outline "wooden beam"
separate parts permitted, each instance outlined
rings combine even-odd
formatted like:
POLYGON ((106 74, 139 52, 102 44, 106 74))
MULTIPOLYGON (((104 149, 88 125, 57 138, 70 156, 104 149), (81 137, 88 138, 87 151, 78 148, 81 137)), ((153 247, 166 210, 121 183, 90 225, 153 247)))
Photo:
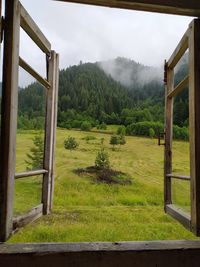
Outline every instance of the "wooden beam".
POLYGON ((19 58, 19 66, 21 67, 31 75, 42 85, 46 88, 49 89, 51 87, 50 83, 39 74, 27 63, 20 57, 19 58))
POLYGON ((42 204, 41 204, 36 207, 35 207, 28 212, 27 214, 16 217, 13 220, 13 231, 17 231, 15 230, 25 226, 26 225, 34 221, 40 217, 42 216, 43 206, 42 204))
POLYGON ((181 15, 188 16, 199 17, 200 15, 200 2, 196 0, 189 0, 191 1, 185 0, 53 0, 55 1, 70 2, 84 4, 95 5, 116 8, 121 8, 135 10, 153 12, 181 15))
POLYGON ((13 203, 14 185, 16 150, 16 140, 17 120, 18 98, 18 81, 19 47, 20 16, 20 9, 18 0, 7 0, 5 3, 4 46, 3 72, 2 93, 2 110, 0 150, 1 151, 0 156, 0 241, 6 241, 12 232, 13 203))
POLYGON ((169 92, 173 90, 174 86, 174 70, 168 68, 167 63, 165 68, 167 73, 167 83, 165 87, 165 139, 164 160, 164 204, 166 209, 166 205, 171 204, 172 204, 171 182, 171 180, 167 175, 167 174, 172 173, 172 147, 173 127, 173 98, 169 98, 166 96, 170 93, 169 92))
POLYGON ((44 170, 35 170, 27 172, 20 173, 16 173, 15 175, 15 179, 25 178, 29 177, 38 176, 43 174, 48 173, 48 171, 43 169, 44 170))
POLYGON ((173 90, 169 93, 167 97, 170 98, 174 97, 181 93, 189 84, 189 76, 185 77, 174 89, 175 90, 173 90))
POLYGON ((168 67, 172 69, 175 67, 188 48, 188 37, 190 34, 191 29, 189 28, 184 35, 178 45, 170 58, 168 62, 168 67))
POLYGON ((191 25, 193 30, 192 31, 189 40, 189 126, 190 148, 190 159, 191 193, 191 216, 192 230, 196 235, 200 236, 200 166, 199 162, 200 158, 200 100, 200 19, 195 19, 191 25))
POLYGON ((62 243, 12 244, 0 244, 0 258, 1 266, 10 267, 59 267, 63 266, 72 267, 116 267, 120 266, 129 267, 186 267, 199 267, 200 257, 200 241, 196 240, 190 241, 189 240, 181 241, 174 240, 172 241, 155 241, 133 242, 96 242, 62 243))
POLYGON ((189 230, 191 229, 191 216, 183 211, 179 208, 174 205, 168 205, 167 204, 166 209, 167 214, 171 215, 173 218, 180 222, 183 226, 189 230))
POLYGON ((57 84, 56 77, 57 72, 56 67, 56 55, 55 51, 51 51, 51 55, 49 60, 48 75, 48 79, 51 85, 51 87, 47 92, 46 114, 45 129, 45 140, 44 163, 44 169, 48 170, 48 173, 45 174, 43 180, 42 200, 43 206, 43 214, 49 214, 51 205, 51 198, 53 178, 53 162, 54 144, 55 124, 54 126, 55 120, 55 92, 57 84))
POLYGON ((50 54, 51 49, 51 45, 40 29, 22 5, 20 3, 21 15, 21 26, 23 29, 29 36, 38 46, 44 53, 49 54, 50 54))
POLYGON ((59 54, 56 54, 55 73, 55 80, 54 97, 55 97, 54 102, 54 114, 53 131, 53 147, 52 170, 52 177, 51 184, 50 201, 50 210, 52 210, 53 206, 54 185, 55 175, 55 159, 56 143, 56 139, 57 121, 57 117, 58 99, 59 81, 59 54))
POLYGON ((190 176, 186 176, 173 174, 167 174, 166 176, 170 178, 180 179, 181 180, 190 181, 191 179, 191 177, 190 176))

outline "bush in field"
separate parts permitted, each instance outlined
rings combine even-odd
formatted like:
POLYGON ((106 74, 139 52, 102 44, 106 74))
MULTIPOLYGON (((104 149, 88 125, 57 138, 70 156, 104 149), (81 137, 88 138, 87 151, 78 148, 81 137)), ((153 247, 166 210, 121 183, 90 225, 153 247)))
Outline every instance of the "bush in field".
POLYGON ((184 140, 189 140, 189 132, 187 127, 180 127, 176 125, 174 125, 173 128, 173 135, 175 139, 184 140))
POLYGON ((155 132, 153 128, 150 128, 149 131, 149 137, 151 138, 155 137, 155 132))
POLYGON ((82 122, 81 126, 81 130, 84 131, 90 131, 92 127, 91 123, 87 121, 83 121, 85 122, 82 122))
POLYGON ((76 149, 78 146, 79 145, 74 137, 70 137, 70 135, 66 140, 65 138, 64 145, 65 149, 67 149, 71 151, 76 149))
POLYGON ((121 135, 125 136, 126 134, 126 128, 123 124, 122 126, 118 127, 117 131, 117 135, 121 135))
POLYGON ((110 144, 113 145, 113 151, 115 148, 115 146, 119 144, 119 140, 117 135, 112 135, 110 139, 110 144))
POLYGON ((89 143, 90 140, 96 140, 96 137, 94 136, 88 135, 84 137, 81 139, 86 141, 86 143, 89 143))
POLYGON ((164 125, 162 123, 158 122, 155 122, 145 121, 143 122, 139 122, 128 125, 126 130, 128 135, 136 135, 145 136, 149 136, 149 131, 151 127, 154 131, 156 136, 157 135, 164 130, 163 129, 164 125))
POLYGON ((107 125, 104 123, 100 124, 97 126, 98 131, 99 130, 106 130, 107 129, 107 125))
POLYGON ((74 128, 81 128, 82 121, 77 120, 73 120, 71 123, 71 127, 74 128))
POLYGON ((99 169, 109 169, 110 167, 109 156, 107 152, 106 153, 103 147, 97 154, 95 161, 95 166, 99 169))
POLYGON ((119 144, 121 145, 125 145, 126 143, 125 135, 120 135, 118 139, 119 144))
POLYGON ((42 134, 37 134, 39 135, 34 136, 33 141, 34 146, 30 148, 30 152, 26 154, 28 159, 25 161, 27 165, 27 170, 29 170, 42 169, 43 167, 44 148, 44 141, 41 135, 42 134))

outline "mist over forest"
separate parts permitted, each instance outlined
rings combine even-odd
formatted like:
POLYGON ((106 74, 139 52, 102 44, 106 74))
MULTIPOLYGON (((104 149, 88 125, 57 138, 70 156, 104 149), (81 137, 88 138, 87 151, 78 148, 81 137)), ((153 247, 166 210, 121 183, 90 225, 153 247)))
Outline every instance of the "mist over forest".
MULTIPOLYGON (((89 131, 92 127, 103 128, 110 124, 125 125, 127 134, 132 135, 141 135, 148 136, 150 129, 154 129, 155 135, 163 131, 164 125, 164 97, 163 68, 157 68, 143 65, 130 59, 117 57, 119 58, 111 60, 93 63, 82 63, 81 60, 79 65, 71 66, 60 71, 59 78, 58 120, 58 127, 67 128, 76 128, 81 129, 82 123, 87 123, 89 131)), ((38 83, 34 83, 19 91, 19 104, 18 129, 39 129, 44 127, 45 101, 45 91, 38 83)), ((188 93, 186 89, 181 95, 175 98, 174 107, 174 138, 188 140, 188 93)), ((188 72, 187 57, 185 56, 176 69, 175 84, 182 80, 188 72)))

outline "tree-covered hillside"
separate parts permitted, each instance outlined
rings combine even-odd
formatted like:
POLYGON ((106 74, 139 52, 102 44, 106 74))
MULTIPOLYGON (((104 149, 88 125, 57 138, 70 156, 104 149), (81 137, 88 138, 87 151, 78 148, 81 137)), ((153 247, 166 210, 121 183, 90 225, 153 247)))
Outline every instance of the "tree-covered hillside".
MULTIPOLYGON (((164 86, 162 80, 162 70, 144 66, 131 60, 120 58, 111 61, 95 63, 88 63, 70 67, 60 71, 59 88, 58 115, 58 126, 68 128, 81 128, 82 122, 87 122, 92 126, 97 126, 103 124, 122 124, 135 129, 135 124, 143 122, 160 123, 158 128, 163 128, 164 110, 164 86)), ((19 117, 18 124, 20 128, 40 128, 44 122, 45 104, 45 91, 38 83, 34 83, 19 92, 19 117)), ((175 124, 182 127, 188 125, 188 107, 187 92, 185 92, 175 100, 174 119, 175 124)), ((176 83, 182 79, 187 72, 187 64, 184 62, 177 71, 176 78, 176 83)))

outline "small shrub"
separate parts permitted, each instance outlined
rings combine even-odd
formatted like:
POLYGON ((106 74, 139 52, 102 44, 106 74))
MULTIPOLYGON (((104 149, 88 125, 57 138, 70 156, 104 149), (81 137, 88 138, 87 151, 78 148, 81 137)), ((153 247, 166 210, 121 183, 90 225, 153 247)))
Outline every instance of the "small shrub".
POLYGON ((65 126, 66 129, 70 130, 72 127, 70 123, 66 123, 65 126))
POLYGON ((119 144, 121 145, 125 145, 126 143, 125 136, 124 135, 120 135, 120 137, 118 139, 119 144))
POLYGON ((74 128, 81 128, 81 126, 82 122, 78 120, 73 120, 71 123, 71 127, 74 128))
POLYGON ((118 127, 117 131, 117 135, 126 135, 126 128, 123 124, 122 126, 118 127))
POLYGON ((82 140, 85 140, 88 144, 90 140, 96 140, 96 137, 94 136, 88 136, 90 135, 83 137, 82 140))
POLYGON ((90 131, 92 127, 91 123, 87 121, 83 121, 85 122, 82 122, 81 126, 81 130, 84 131, 90 131))
POLYGON ((27 170, 31 170, 40 169, 43 167, 44 147, 44 141, 41 135, 39 134, 33 138, 33 142, 34 146, 30 148, 30 152, 26 154, 28 159, 25 161, 27 165, 27 170))
POLYGON ((107 125, 104 123, 103 123, 99 125, 98 124, 97 129, 102 130, 106 130, 107 129, 107 125))
POLYGON ((95 162, 95 166, 99 169, 109 169, 110 167, 109 156, 107 152, 104 152, 106 151, 102 148, 97 154, 95 162))
POLYGON ((113 151, 115 147, 116 144, 117 146, 119 143, 119 141, 118 136, 114 135, 112 135, 110 139, 110 144, 113 145, 113 151))
POLYGON ((64 145, 65 149, 67 149, 71 151, 76 149, 78 146, 79 145, 74 137, 70 137, 70 135, 66 140, 65 138, 64 145))
POLYGON ((150 128, 149 131, 149 137, 151 138, 155 137, 155 132, 153 128, 150 128))

